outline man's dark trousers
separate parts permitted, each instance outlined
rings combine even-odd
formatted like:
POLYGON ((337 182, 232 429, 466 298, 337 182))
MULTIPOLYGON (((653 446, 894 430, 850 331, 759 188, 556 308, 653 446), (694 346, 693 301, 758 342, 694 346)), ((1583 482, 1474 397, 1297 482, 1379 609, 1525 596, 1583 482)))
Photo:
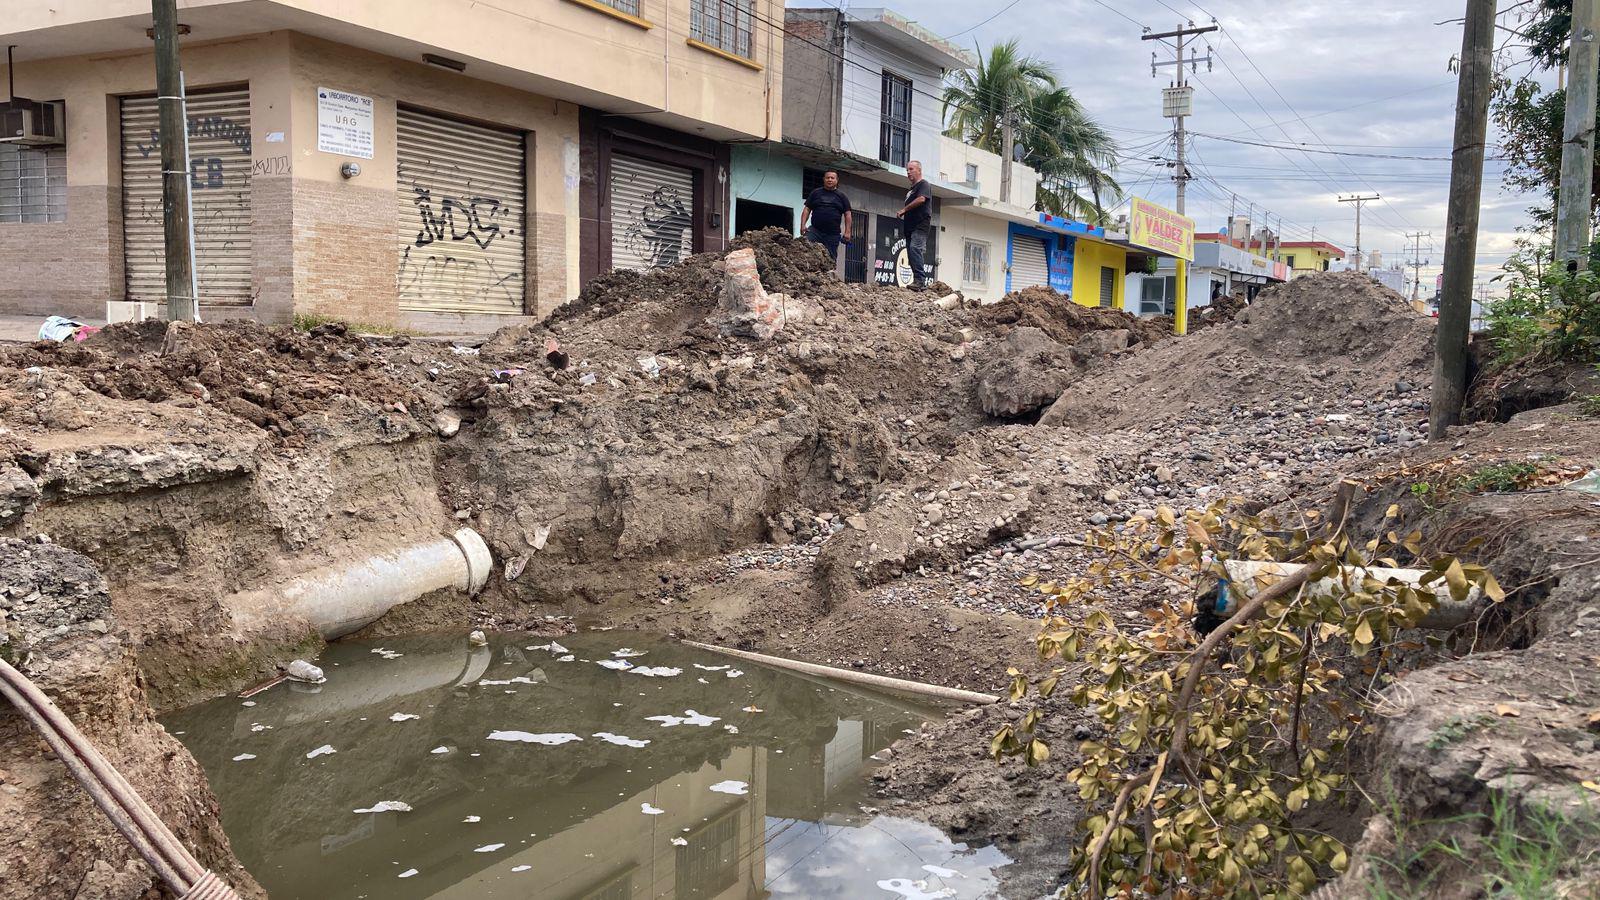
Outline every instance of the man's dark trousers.
POLYGON ((842 238, 842 233, 837 233, 830 234, 820 231, 814 227, 808 227, 805 234, 806 239, 823 245, 827 250, 831 258, 836 261, 838 251, 842 238))
POLYGON ((925 259, 929 230, 929 225, 924 224, 910 231, 907 237, 907 247, 908 261, 913 273, 913 287, 920 288, 925 286, 925 259))

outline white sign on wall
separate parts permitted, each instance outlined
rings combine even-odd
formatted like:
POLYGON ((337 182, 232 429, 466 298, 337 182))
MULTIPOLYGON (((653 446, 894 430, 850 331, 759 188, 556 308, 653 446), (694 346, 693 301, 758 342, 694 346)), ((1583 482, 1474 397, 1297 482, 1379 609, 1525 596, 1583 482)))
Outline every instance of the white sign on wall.
POLYGON ((372 98, 339 90, 318 87, 318 151, 372 160, 374 147, 374 106, 372 98))

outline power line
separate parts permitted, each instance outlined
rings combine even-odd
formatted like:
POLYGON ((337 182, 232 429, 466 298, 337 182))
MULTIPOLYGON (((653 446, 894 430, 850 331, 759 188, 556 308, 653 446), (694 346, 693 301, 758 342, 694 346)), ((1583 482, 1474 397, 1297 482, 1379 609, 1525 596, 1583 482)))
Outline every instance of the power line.
MULTIPOLYGON (((1293 144, 1287 145, 1199 132, 1190 132, 1196 136, 1233 143, 1311 154, 1378 159, 1449 162, 1453 158, 1445 157, 1370 153, 1309 148, 1302 144, 1293 144)), ((1492 157, 1493 161, 1505 161, 1507 157, 1492 157)), ((1360 176, 1352 171, 1350 174, 1360 176)))
POLYGON ((1010 3, 995 13, 970 27, 946 36, 946 40, 966 34, 994 20, 1019 4, 1022 0, 1013 0, 1010 3))

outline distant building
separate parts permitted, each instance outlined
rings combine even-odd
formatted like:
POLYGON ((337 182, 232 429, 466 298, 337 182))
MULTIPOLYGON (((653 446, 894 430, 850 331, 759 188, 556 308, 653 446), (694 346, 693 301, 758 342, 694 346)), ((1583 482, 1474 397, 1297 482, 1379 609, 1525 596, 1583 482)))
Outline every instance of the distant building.
POLYGON ((1282 263, 1289 269, 1289 279, 1335 268, 1334 262, 1345 260, 1346 252, 1335 245, 1325 241, 1277 241, 1270 234, 1262 235, 1259 231, 1247 241, 1240 237, 1229 242, 1226 233, 1198 233, 1195 238, 1197 243, 1227 243, 1282 263))

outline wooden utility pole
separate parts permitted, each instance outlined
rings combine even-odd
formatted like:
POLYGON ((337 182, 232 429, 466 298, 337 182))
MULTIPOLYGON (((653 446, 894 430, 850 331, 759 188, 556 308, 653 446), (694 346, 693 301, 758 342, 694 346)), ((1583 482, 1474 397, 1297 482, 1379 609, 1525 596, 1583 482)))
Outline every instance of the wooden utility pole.
POLYGON ((1338 198, 1339 203, 1354 203, 1356 212, 1354 261, 1354 268, 1359 271, 1363 270, 1363 260, 1361 246, 1361 234, 1362 210, 1365 203, 1374 200, 1381 199, 1380 195, 1375 194, 1368 196, 1358 195, 1347 198, 1338 198))
POLYGON ((1597 60, 1596 13, 1600 6, 1598 0, 1572 0, 1572 27, 1568 58, 1571 74, 1567 84, 1556 230, 1556 261, 1567 262, 1587 255, 1592 208, 1591 204, 1594 154, 1597 60))
POLYGON ((198 301, 193 269, 189 169, 182 72, 179 60, 178 29, 175 0, 152 0, 160 133, 159 137, 163 178, 163 206, 167 317, 171 321, 197 321, 198 301))
POLYGON ((1176 60, 1159 62, 1152 53, 1152 77, 1156 75, 1160 67, 1175 66, 1175 76, 1172 86, 1164 92, 1164 117, 1175 119, 1174 132, 1176 147, 1176 163, 1173 179, 1176 183, 1176 211, 1183 215, 1186 211, 1186 186, 1190 178, 1186 164, 1186 138, 1185 119, 1192 114, 1192 88, 1188 84, 1185 72, 1185 65, 1196 71, 1199 62, 1206 62, 1209 72, 1212 62, 1209 46, 1205 57, 1198 57, 1192 50, 1186 51, 1185 37, 1219 31, 1219 26, 1214 24, 1197 28, 1191 21, 1187 27, 1181 26, 1175 31, 1141 35, 1143 41, 1176 39, 1176 60))
POLYGON ((1467 0, 1454 134, 1442 289, 1436 335, 1436 349, 1430 413, 1430 437, 1442 438, 1449 426, 1459 424, 1467 389, 1468 367, 1467 353, 1478 233, 1489 99, 1493 82, 1492 57, 1496 0, 1467 0))

